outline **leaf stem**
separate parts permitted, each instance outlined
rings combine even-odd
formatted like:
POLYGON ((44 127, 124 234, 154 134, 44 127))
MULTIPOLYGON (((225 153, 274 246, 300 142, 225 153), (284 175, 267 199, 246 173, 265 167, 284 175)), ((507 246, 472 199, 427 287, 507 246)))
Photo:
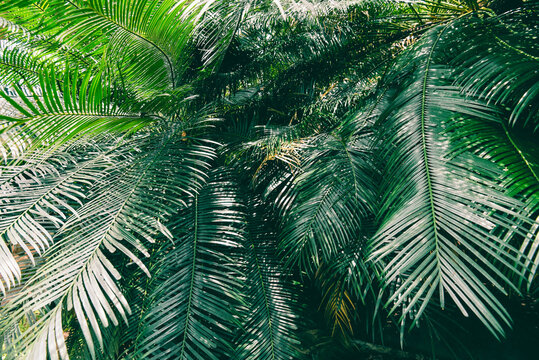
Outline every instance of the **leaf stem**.
POLYGON ((271 314, 269 306, 267 292, 264 280, 262 275, 262 271, 258 260, 258 256, 256 251, 256 247, 253 241, 251 241, 251 246, 252 246, 258 274, 260 279, 261 287, 265 302, 265 307, 268 319, 268 325, 270 333, 271 353, 271 359, 276 360, 275 354, 274 343, 275 342, 274 338, 271 314))
POLYGON ((186 340, 187 336, 187 330, 189 323, 190 316, 193 291, 194 283, 195 272, 196 260, 197 242, 198 232, 198 195, 196 195, 194 199, 194 232, 193 253, 193 257, 191 273, 191 277, 187 309, 184 328, 183 335, 181 352, 179 358, 179 359, 183 359, 184 357, 186 340))
MULTIPOLYGON (((439 272, 441 272, 440 263, 440 257, 439 238, 433 192, 433 186, 429 166, 429 159, 427 149, 427 137, 425 129, 426 125, 425 123, 426 119, 426 98, 428 77, 433 54, 435 48, 443 33, 449 25, 448 23, 439 33, 431 48, 426 62, 425 73, 423 80, 421 103, 421 139, 422 143, 423 157, 425 168, 430 206, 431 210, 432 222, 434 234, 436 259, 437 259, 437 268, 439 272)), ((440 295, 441 307, 444 308, 443 289, 443 281, 440 276, 440 295)))

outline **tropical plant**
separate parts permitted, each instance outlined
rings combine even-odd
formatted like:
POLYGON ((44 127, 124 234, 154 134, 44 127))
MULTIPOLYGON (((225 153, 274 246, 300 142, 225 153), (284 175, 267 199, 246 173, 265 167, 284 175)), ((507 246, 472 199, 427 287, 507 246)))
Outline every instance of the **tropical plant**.
POLYGON ((513 7, 502 1, 460 0, 429 1, 333 0, 10 0, 0 1, 0 94, 5 111, 0 114, 0 287, 0 342, 3 359, 325 359, 343 355, 331 350, 337 342, 352 353, 367 343, 411 339, 416 333, 427 332, 434 343, 455 328, 454 320, 470 316, 501 340, 513 324, 506 299, 534 293, 539 262, 539 149, 537 145, 539 90, 538 4, 527 0, 513 7))

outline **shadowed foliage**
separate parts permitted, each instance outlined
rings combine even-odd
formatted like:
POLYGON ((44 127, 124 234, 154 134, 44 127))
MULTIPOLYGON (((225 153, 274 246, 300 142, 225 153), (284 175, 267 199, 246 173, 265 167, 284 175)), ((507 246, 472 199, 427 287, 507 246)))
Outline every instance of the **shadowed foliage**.
POLYGON ((539 91, 538 2, 395 0, 8 0, 0 2, 0 290, 0 354, 7 359, 269 359, 342 359, 375 351, 405 358, 415 355, 378 344, 383 343, 424 353, 450 345, 441 354, 462 358, 475 352, 458 333, 461 327, 479 328, 501 341, 512 331, 511 302, 537 296, 536 273, 539 267, 539 149, 537 145, 539 91))

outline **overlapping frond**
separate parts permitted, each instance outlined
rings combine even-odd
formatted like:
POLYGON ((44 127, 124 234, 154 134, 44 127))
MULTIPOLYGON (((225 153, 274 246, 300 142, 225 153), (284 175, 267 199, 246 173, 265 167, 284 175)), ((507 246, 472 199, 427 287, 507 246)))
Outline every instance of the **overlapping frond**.
POLYGON ((281 246, 289 264, 298 264, 302 268, 314 272, 322 262, 328 261, 344 247, 355 239, 364 219, 372 213, 373 188, 372 183, 372 171, 368 141, 364 134, 351 139, 343 138, 338 133, 320 136, 311 143, 302 166, 303 171, 294 181, 294 200, 286 211, 283 231, 281 235, 281 246))
MULTIPOLYGON (((122 102, 115 91, 115 86, 106 70, 87 71, 83 73, 67 70, 61 75, 51 68, 39 75, 39 87, 13 84, 13 89, 19 97, 12 97, 0 90, 0 95, 19 113, 15 116, 1 116, 4 126, 1 133, 6 138, 5 143, 21 144, 26 143, 31 144, 22 152, 45 148, 49 151, 87 135, 95 136, 101 134, 113 132, 119 133, 126 132, 133 132, 155 121, 157 117, 130 113, 127 104, 119 106, 122 102)), ((12 158, 21 153, 20 145, 12 153, 12 158)), ((7 148, 2 143, 5 152, 14 146, 7 148)))
POLYGON ((510 127, 502 117, 485 121, 466 119, 456 120, 451 128, 456 150, 466 148, 497 165, 501 172, 502 185, 504 189, 510 196, 519 197, 526 203, 529 208, 528 212, 533 213, 539 207, 539 189, 538 162, 539 156, 533 145, 533 137, 524 130, 510 127))
POLYGON ((196 38, 202 53, 202 62, 207 66, 217 69, 220 67, 222 61, 244 18, 250 9, 253 2, 252 0, 241 0, 237 1, 212 1, 207 11, 204 12, 202 20, 197 28, 196 38))
POLYGON ((323 357, 335 342, 355 344, 354 336, 384 334, 400 324, 401 346, 406 327, 436 324, 438 313, 473 314, 498 338, 512 322, 501 297, 531 286, 539 265, 539 157, 533 136, 537 131, 537 8, 531 3, 499 17, 486 7, 490 2, 471 0, 364 1, 304 0, 12 0, 0 2, 0 93, 3 109, 0 118, 0 291, 6 295, 0 305, 1 357, 8 359, 205 359, 294 359, 323 357), (212 112, 223 118, 219 123, 193 115, 212 112), (330 328, 305 332, 306 323, 330 328))
POLYGON ((8 18, 16 18, 19 9, 34 8, 34 12, 26 21, 27 27, 32 31, 37 31, 60 41, 63 47, 74 48, 86 55, 91 56, 98 62, 102 60, 111 61, 114 70, 119 70, 121 76, 144 95, 155 94, 155 90, 164 90, 173 88, 186 68, 190 52, 185 48, 189 42, 197 19, 205 1, 177 1, 173 0, 161 1, 134 0, 118 2, 113 2, 98 0, 80 0, 72 1, 50 0, 43 3, 33 0, 16 0, 0 6, 0 13, 8 18))
POLYGON ((15 47, 11 44, 2 44, 5 46, 0 46, 0 81, 5 84, 17 83, 21 81, 26 81, 33 85, 37 84, 37 77, 44 63, 30 53, 19 48, 15 47))
POLYGON ((171 235, 163 223, 167 216, 175 212, 183 203, 182 198, 194 195, 204 178, 204 173, 214 155, 213 149, 203 144, 189 142, 177 132, 157 134, 147 140, 145 152, 129 161, 117 162, 115 168, 108 171, 107 177, 90 192, 90 199, 72 216, 64 223, 53 239, 54 244, 46 253, 46 263, 42 265, 20 294, 3 309, 2 331, 16 327, 28 312, 40 312, 36 322, 25 331, 14 336, 8 345, 8 358, 20 358, 43 359, 47 357, 67 359, 67 350, 63 336, 62 317, 73 310, 91 357, 95 358, 98 347, 104 348, 102 329, 112 324, 117 325, 120 317, 126 322, 130 308, 118 284, 121 276, 117 269, 118 262, 112 260, 114 252, 122 253, 149 275, 138 254, 149 255, 142 241, 153 242, 157 234, 171 235))
POLYGON ((343 249, 329 261, 321 265, 316 274, 316 280, 322 296, 320 307, 324 312, 332 334, 342 334, 348 337, 353 336, 358 319, 363 323, 374 326, 377 309, 372 306, 376 303, 377 295, 377 274, 371 263, 367 261, 367 239, 372 229, 364 225, 361 234, 348 246, 343 249))
MULTIPOLYGON (((467 46, 460 44, 452 50, 457 56, 449 63, 456 67, 455 82, 466 96, 483 100, 497 113, 497 117, 486 119, 458 119, 450 128, 455 151, 465 148, 497 166, 500 172, 500 182, 507 194, 523 200, 526 204, 526 208, 521 214, 532 219, 537 216, 539 181, 537 174, 539 155, 534 144, 534 133, 537 129, 538 77, 537 67, 538 61, 537 54, 538 48, 532 34, 537 27, 537 5, 532 3, 525 10, 487 19, 479 22, 473 19, 467 20, 461 32, 467 46), (477 35, 486 33, 482 41, 477 41, 477 35)), ((527 257, 527 268, 532 270, 528 276, 528 287, 534 278, 537 267, 531 264, 532 259, 537 259, 537 246, 534 237, 536 225, 524 225, 529 229, 530 233, 514 242, 527 257)), ((509 242, 512 238, 512 231, 506 236, 509 242)), ((515 218, 514 221, 522 223, 521 219, 515 218)), ((452 45, 457 45, 453 39, 452 45)))
POLYGON ((297 333, 299 320, 298 313, 299 307, 298 286, 293 286, 290 272, 284 267, 278 256, 278 249, 277 232, 270 226, 273 220, 268 213, 268 209, 260 200, 248 199, 250 203, 245 245, 246 271, 246 277, 243 291, 246 296, 246 303, 243 320, 243 331, 237 339, 237 349, 235 359, 247 359, 254 358, 263 360, 268 359, 274 360, 283 359, 302 359, 301 346, 297 333))
MULTIPOLYGON (((519 200, 509 197, 497 181, 498 173, 478 158, 465 153, 450 159, 451 150, 446 129, 456 114, 488 121, 493 115, 488 107, 459 95, 458 89, 448 86, 450 78, 447 68, 440 64, 444 42, 455 34, 455 28, 445 24, 425 34, 420 45, 401 60, 403 65, 397 70, 399 91, 380 118, 378 125, 381 129, 380 142, 382 147, 381 160, 384 165, 382 190, 383 197, 380 215, 381 226, 373 240, 370 257, 381 265, 387 283, 399 278, 403 281, 386 303, 392 305, 392 311, 403 305, 402 318, 411 313, 418 319, 434 296, 438 296, 442 309, 445 305, 447 294, 465 315, 471 310, 494 335, 504 334, 503 324, 510 325, 509 315, 495 295, 497 291, 505 293, 507 288, 517 289, 505 272, 521 278, 525 272, 521 252, 493 230, 499 228, 525 235, 527 228, 516 225, 510 218, 517 217, 524 206, 519 200)), ((533 220, 521 216, 521 220, 530 224, 533 220)))
POLYGON ((99 180, 110 163, 105 151, 94 158, 68 166, 64 164, 66 170, 60 174, 54 173, 33 173, 29 171, 25 171, 16 176, 10 175, 0 191, 2 195, 0 202, 0 211, 2 215, 0 223, 0 245, 2 252, 0 259, 3 265, 1 274, 0 289, 5 295, 5 290, 14 285, 21 280, 21 272, 14 256, 8 248, 8 243, 14 248, 21 248, 34 265, 34 252, 39 256, 52 245, 52 228, 59 228, 63 226, 67 217, 77 214, 76 208, 82 205, 82 201, 85 197, 84 190, 99 180))
POLYGON ((237 186, 226 172, 218 168, 205 186, 189 200, 188 206, 176 215, 170 228, 174 236, 173 242, 162 251, 163 257, 157 274, 153 291, 149 294, 151 301, 144 314, 143 325, 135 346, 131 353, 134 358, 154 359, 191 359, 195 358, 216 359, 230 356, 233 350, 231 341, 238 325, 233 309, 242 303, 240 293, 242 274, 238 265, 239 255, 239 248, 244 240, 244 229, 245 210, 240 201, 237 186))
POLYGON ((536 132, 539 127, 539 119, 537 115, 539 110, 539 47, 535 36, 539 30, 539 6, 535 4, 516 14, 509 14, 480 21, 468 21, 467 25, 461 28, 461 34, 458 40, 461 44, 454 48, 461 50, 453 61, 453 66, 461 68, 462 72, 457 80, 463 91, 468 95, 480 98, 506 109, 509 115, 508 124, 512 127, 516 126, 523 127, 528 126, 536 132))

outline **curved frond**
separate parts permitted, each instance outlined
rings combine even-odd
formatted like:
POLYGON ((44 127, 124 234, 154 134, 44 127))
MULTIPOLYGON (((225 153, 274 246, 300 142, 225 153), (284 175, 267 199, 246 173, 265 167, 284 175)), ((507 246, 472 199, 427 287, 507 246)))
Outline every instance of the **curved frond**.
POLYGON ((121 275, 116 268, 117 262, 111 260, 115 251, 122 253, 149 275, 145 266, 137 254, 149 255, 142 241, 153 242, 157 234, 171 235, 163 223, 167 216, 175 212, 183 203, 182 197, 193 196, 204 180, 203 174, 214 154, 213 149, 203 144, 191 144, 176 132, 172 134, 157 134, 152 137, 146 152, 132 161, 121 161, 91 193, 92 197, 66 221, 53 240, 54 244, 45 254, 47 260, 27 284, 24 290, 2 310, 3 319, 0 324, 2 331, 16 326, 30 312, 39 311, 43 313, 29 329, 15 336, 8 345, 8 358, 46 359, 48 354, 53 358, 67 359, 67 350, 63 337, 62 317, 73 310, 92 358, 96 356, 97 346, 104 348, 102 329, 112 324, 117 325, 119 316, 126 322, 130 308, 118 284, 121 275))
POLYGON ((16 47, 10 48, 10 45, 4 45, 4 46, 0 48, 0 82, 3 84, 17 83, 21 81, 26 81, 34 85, 37 83, 37 78, 40 71, 43 66, 43 63, 29 53, 16 47))
POLYGON ((368 308, 373 314, 364 314, 358 306, 376 302, 377 297, 374 290, 377 285, 377 274, 371 263, 366 261, 367 251, 367 236, 372 229, 364 226, 363 233, 356 241, 352 242, 338 254, 329 261, 321 265, 316 274, 316 280, 321 292, 322 297, 320 308, 324 310, 325 316, 331 328, 331 334, 342 333, 346 338, 354 334, 354 326, 357 319, 366 324, 374 324, 377 309, 368 308))
POLYGON ((508 124, 512 127, 517 125, 522 127, 529 125, 535 132, 539 127, 539 117, 537 116, 539 109, 539 46, 535 35, 539 30, 539 7, 531 5, 521 12, 492 18, 484 21, 477 21, 469 23, 462 29, 459 41, 461 45, 455 48, 461 50, 453 61, 454 65, 462 69, 457 81, 467 95, 474 96, 508 109, 509 115, 508 124), (464 49, 461 44, 466 44, 464 49))
POLYGON ((302 166, 303 171, 294 181, 294 201, 287 210, 280 245, 284 251, 287 262, 291 264, 299 264, 301 268, 314 272, 322 262, 328 261, 347 244, 355 239, 364 219, 372 213, 371 200, 374 196, 372 182, 373 172, 369 158, 370 154, 368 139, 365 135, 350 139, 342 138, 336 134, 320 136, 311 144, 312 148, 306 151, 307 155, 302 166))
POLYGON ((232 309, 241 303, 240 291, 242 275, 237 263, 240 247, 244 237, 243 223, 245 215, 238 198, 237 185, 232 182, 229 175, 218 170, 214 171, 208 183, 196 194, 191 198, 187 207, 175 216, 171 230, 174 235, 173 244, 167 246, 155 281, 154 290, 150 293, 151 302, 144 315, 142 331, 132 353, 134 358, 155 359, 187 359, 200 358, 216 360, 231 355, 233 348, 231 342, 235 329, 238 325, 232 309))
MULTIPOLYGON (((134 132, 158 119, 149 115, 133 114, 118 106, 122 102, 115 98, 115 87, 106 71, 94 71, 89 70, 80 75, 77 71, 66 71, 61 78, 57 78, 58 74, 53 68, 39 75, 39 88, 30 87, 12 86, 19 97, 15 100, 0 89, 0 95, 18 112, 17 116, 10 117, 6 116, 1 117, 7 124, 0 134, 7 137, 7 144, 12 137, 14 143, 21 143, 21 139, 32 144, 24 150, 31 151, 45 147, 50 150, 88 135, 94 136, 109 132, 134 132)), ((14 156, 21 151, 17 148, 14 156)))
POLYGON ((186 49, 203 1, 177 1, 173 0, 159 1, 135 0, 119 2, 111 2, 99 0, 76 0, 70 1, 50 0, 43 4, 33 0, 18 0, 0 6, 0 12, 9 18, 13 16, 12 12, 22 8, 39 5, 40 10, 28 22, 36 22, 35 27, 29 30, 51 35, 65 46, 80 49, 98 59, 112 60, 113 68, 118 69, 125 80, 136 80, 137 89, 148 95, 154 91, 175 87, 181 75, 186 69, 188 58, 186 49))
POLYGON ((509 127, 505 120, 499 119, 484 121, 469 119, 455 120, 450 129, 456 150, 465 148, 498 165, 501 172, 502 180, 501 184, 510 196, 522 198, 530 209, 531 214, 539 207, 539 154, 532 144, 534 140, 525 130, 509 127))
POLYGON ((373 240, 370 258, 380 264, 387 284, 402 276, 402 283, 385 304, 392 305, 392 311, 403 304, 401 320, 411 313, 415 319, 419 318, 433 297, 438 295, 441 307, 445 306, 447 294, 465 316, 471 310, 496 337, 504 333, 502 324, 510 325, 509 315, 496 296, 496 292, 506 293, 507 287, 518 291, 506 272, 521 278, 525 272, 522 253, 493 230, 499 228, 522 234, 526 234, 526 227, 515 227, 510 218, 518 217, 529 224, 534 221, 518 215, 525 204, 508 196, 496 181, 498 174, 481 159, 465 153, 451 159, 448 135, 444 129, 456 115, 489 119, 494 116, 486 106, 459 96, 458 90, 447 85, 448 70, 439 64, 445 39, 452 39, 458 28, 448 25, 435 28, 426 34, 419 45, 401 60, 399 91, 382 115, 378 125, 381 129, 381 160, 384 165, 382 192, 383 196, 380 217, 381 226, 373 240))
MULTIPOLYGON (((85 198, 84 189, 98 181, 103 175, 104 170, 108 167, 110 162, 105 152, 92 159, 79 163, 60 174, 50 174, 45 177, 38 173, 40 180, 34 181, 20 175, 15 179, 16 187, 12 187, 9 183, 1 188, 0 212, 2 216, 0 222, 0 246, 3 251, 0 255, 2 265, 1 277, 7 289, 21 279, 21 273, 14 257, 5 245, 10 244, 14 247, 20 247, 34 265, 34 253, 40 255, 52 245, 52 239, 53 229, 62 227, 69 216, 74 215, 78 216, 76 208, 83 204, 81 200, 85 198)), ((0 280, 0 290, 5 293, 4 286, 0 280)))
POLYGON ((299 310, 298 287, 292 284, 291 275, 287 269, 283 267, 277 254, 278 250, 277 232, 271 228, 272 218, 267 214, 267 210, 259 200, 253 199, 249 208, 249 213, 245 247, 246 253, 246 276, 244 290, 246 297, 245 317, 242 334, 237 340, 238 347, 235 359, 249 359, 254 358, 262 360, 295 359, 301 359, 303 356, 300 350, 300 342, 297 334, 299 319, 297 315, 299 310))

